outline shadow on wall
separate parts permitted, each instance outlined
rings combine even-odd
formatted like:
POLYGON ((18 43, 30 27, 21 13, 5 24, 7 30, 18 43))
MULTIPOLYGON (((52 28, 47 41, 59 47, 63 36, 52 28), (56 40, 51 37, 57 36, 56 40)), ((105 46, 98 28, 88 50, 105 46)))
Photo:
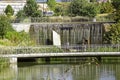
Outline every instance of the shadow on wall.
POLYGON ((46 39, 46 45, 53 45, 53 41, 49 39, 46 39))

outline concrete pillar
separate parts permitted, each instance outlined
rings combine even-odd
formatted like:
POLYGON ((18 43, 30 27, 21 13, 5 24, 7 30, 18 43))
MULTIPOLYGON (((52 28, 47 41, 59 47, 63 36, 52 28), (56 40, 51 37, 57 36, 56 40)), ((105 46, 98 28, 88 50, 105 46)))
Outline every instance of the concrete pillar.
POLYGON ((10 59, 10 63, 11 63, 14 64, 12 63, 16 64, 17 62, 17 57, 11 57, 10 59))

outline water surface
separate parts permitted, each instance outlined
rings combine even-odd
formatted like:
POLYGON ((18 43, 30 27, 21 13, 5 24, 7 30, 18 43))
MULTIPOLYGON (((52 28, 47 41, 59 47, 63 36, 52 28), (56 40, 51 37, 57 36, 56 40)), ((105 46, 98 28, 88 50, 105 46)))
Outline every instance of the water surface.
POLYGON ((27 63, 23 64, 19 64, 19 66, 17 65, 9 65, 11 66, 6 68, 2 70, 1 69, 0 76, 0 80, 120 80, 120 65, 118 63, 114 64, 87 64, 89 63, 81 64, 42 64, 44 65, 40 64, 34 64, 30 65, 30 64, 27 63))

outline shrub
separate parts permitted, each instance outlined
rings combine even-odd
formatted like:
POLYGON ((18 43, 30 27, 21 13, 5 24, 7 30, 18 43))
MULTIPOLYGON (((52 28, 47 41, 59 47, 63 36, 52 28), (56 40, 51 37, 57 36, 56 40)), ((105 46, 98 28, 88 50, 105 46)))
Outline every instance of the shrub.
POLYGON ((113 7, 114 5, 115 11, 113 13, 113 19, 117 22, 119 22, 120 20, 120 0, 113 0, 112 3, 113 7))
POLYGON ((27 0, 26 5, 25 5, 23 10, 24 10, 26 16, 29 17, 37 17, 41 16, 41 11, 39 10, 39 6, 38 6, 36 1, 34 0, 27 0))
POLYGON ((119 52, 120 50, 119 48, 115 47, 98 47, 96 48, 92 48, 86 50, 89 52, 119 52))
POLYGON ((13 31, 13 29, 10 23, 8 18, 6 16, 2 15, 0 15, 0 38, 2 38, 3 39, 7 33, 7 31, 13 31))
POLYGON ((25 46, 34 45, 34 42, 31 41, 30 38, 29 34, 25 32, 22 31, 22 32, 11 31, 11 33, 9 30, 5 36, 5 38, 9 40, 15 45, 21 46, 25 46))
POLYGON ((1 39, 0 41, 0 45, 3 46, 13 46, 14 45, 10 40, 6 39, 1 39))
POLYGON ((11 5, 7 5, 7 7, 5 9, 5 14, 9 17, 13 15, 14 15, 14 11, 11 5))
POLYGON ((55 9, 56 1, 54 0, 48 0, 47 3, 50 8, 50 9, 54 10, 55 9))
POLYGON ((119 44, 120 42, 120 26, 119 28, 120 24, 120 23, 115 23, 117 24, 114 24, 110 26, 110 30, 104 34, 103 38, 104 42, 108 43, 108 44, 112 43, 113 44, 119 44))
POLYGON ((71 15, 79 16, 83 16, 94 17, 98 14, 99 10, 97 6, 95 6, 95 4, 88 3, 88 1, 86 0, 75 0, 73 1, 72 1, 69 7, 69 13, 71 13, 71 15))
POLYGON ((60 6, 56 6, 58 7, 55 7, 55 16, 57 16, 62 15, 63 11, 63 10, 60 6))
POLYGON ((17 17, 15 21, 18 22, 22 21, 25 17, 26 19, 26 16, 24 10, 19 10, 16 15, 17 17))
POLYGON ((100 13, 112 13, 114 10, 113 6, 111 2, 105 2, 107 3, 104 2, 99 4, 100 6, 100 13))

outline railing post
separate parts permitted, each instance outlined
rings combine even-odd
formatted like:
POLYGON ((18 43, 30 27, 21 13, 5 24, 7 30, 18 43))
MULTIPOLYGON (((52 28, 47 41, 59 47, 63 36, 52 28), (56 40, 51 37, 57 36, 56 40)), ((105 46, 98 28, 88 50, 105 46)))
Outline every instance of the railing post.
POLYGON ((10 63, 13 64, 17 64, 17 57, 11 57, 10 59, 10 63))

